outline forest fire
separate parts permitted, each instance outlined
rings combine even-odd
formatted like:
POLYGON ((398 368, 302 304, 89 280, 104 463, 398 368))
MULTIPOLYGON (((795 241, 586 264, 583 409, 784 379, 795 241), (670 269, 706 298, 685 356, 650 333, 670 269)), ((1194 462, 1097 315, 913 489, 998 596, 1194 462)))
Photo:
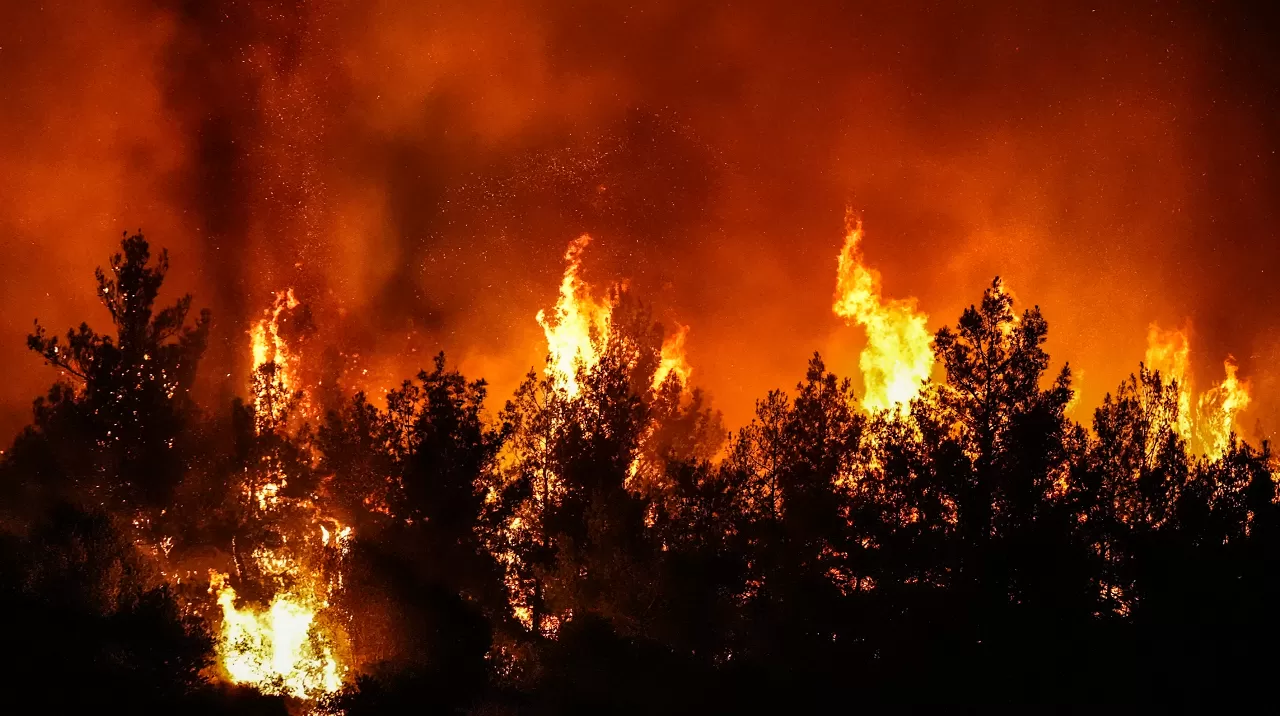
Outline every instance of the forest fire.
MULTIPOLYGON (((510 510, 503 525, 490 536, 490 551, 505 570, 505 585, 512 614, 525 629, 552 637, 573 615, 572 609, 551 609, 533 564, 519 554, 521 545, 541 542, 543 549, 549 549, 546 519, 563 506, 567 493, 555 454, 563 442, 583 426, 575 421, 598 419, 597 395, 584 395, 583 381, 598 385, 603 371, 620 369, 628 374, 640 372, 641 400, 665 410, 678 410, 689 395, 692 370, 684 350, 689 327, 680 325, 666 336, 658 335, 659 343, 646 345, 660 325, 646 325, 649 316, 643 308, 625 317, 640 319, 615 325, 615 312, 636 310, 637 306, 627 302, 625 285, 614 285, 601 300, 595 299, 592 287, 581 278, 583 253, 592 239, 585 234, 573 241, 565 255, 566 265, 552 318, 541 309, 535 316, 548 341, 543 383, 528 383, 516 394, 520 405, 534 413, 528 423, 520 425, 505 458, 509 474, 488 489, 486 500, 491 506, 499 501, 499 492, 525 481, 529 494, 510 510)), ((623 487, 640 494, 654 489, 666 467, 656 431, 660 417, 651 417, 633 429, 623 487)))
POLYGON ((299 307, 292 288, 276 293, 272 306, 264 311, 264 316, 250 328, 251 348, 251 392, 254 398, 255 426, 258 431, 269 430, 285 421, 291 414, 298 411, 305 396, 296 373, 297 356, 292 355, 285 339, 281 334, 282 315, 299 307))
POLYGON ((286 377, 290 367, 290 358, 285 341, 280 334, 280 326, 281 314, 288 310, 295 309, 299 304, 291 288, 276 294, 273 305, 265 311, 265 317, 253 325, 250 331, 252 359, 252 367, 254 371, 269 363, 274 364, 282 375, 281 380, 289 387, 293 379, 286 377))
POLYGON ((1280 241, 1279 19, 1241 3, 838 2, 614 3, 85 0, 13 4, 0 27, 0 215, 7 261, 0 285, 0 431, 0 620, 12 660, 0 674, 11 700, 54 715, 120 707, 143 714, 293 716, 815 713, 851 698, 874 710, 1023 703, 1066 709, 1267 703, 1280 659, 1280 462, 1270 442, 1280 426, 1280 241))
POLYGON ((334 594, 342 589, 342 571, 352 535, 351 527, 330 523, 334 530, 319 523, 320 540, 311 534, 295 535, 292 544, 284 537, 282 549, 256 548, 252 553, 253 571, 265 605, 237 604, 237 594, 230 575, 213 570, 209 571, 209 593, 215 596, 221 615, 218 643, 218 667, 232 683, 250 685, 267 694, 287 695, 297 699, 312 700, 339 691, 350 669, 339 660, 346 647, 340 618, 330 610, 334 594))

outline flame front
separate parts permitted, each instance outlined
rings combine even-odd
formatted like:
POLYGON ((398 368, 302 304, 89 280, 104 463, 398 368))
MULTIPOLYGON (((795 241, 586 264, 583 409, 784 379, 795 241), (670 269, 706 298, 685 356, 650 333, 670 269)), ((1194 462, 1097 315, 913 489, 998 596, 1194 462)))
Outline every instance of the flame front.
POLYGON ((1236 416, 1248 406, 1250 399, 1248 385, 1240 381, 1237 375, 1238 365, 1230 355, 1224 361, 1225 380, 1200 394, 1193 403, 1190 373, 1190 343, 1186 329, 1163 330, 1153 323, 1149 328, 1145 363, 1148 368, 1158 371, 1164 380, 1177 383, 1179 413, 1176 425, 1179 435, 1187 442, 1190 449, 1201 453, 1211 460, 1220 459, 1230 446, 1233 433, 1236 432, 1236 416))
POLYGON ((536 317, 545 334, 548 345, 549 357, 546 374, 560 381, 571 398, 577 396, 580 390, 576 375, 580 367, 589 368, 599 361, 601 345, 607 342, 610 333, 612 306, 606 301, 597 302, 592 296, 590 289, 579 277, 582 253, 591 241, 591 236, 584 234, 571 243, 565 255, 568 264, 562 279, 553 317, 548 318, 544 310, 540 310, 536 317))
POLYGON ((867 342, 858 360, 864 381, 863 405, 869 410, 876 411, 906 404, 918 394, 931 373, 934 358, 926 315, 917 310, 914 298, 886 300, 881 295, 880 273, 864 265, 859 246, 862 239, 862 221, 846 217, 846 241, 838 259, 837 287, 833 310, 836 315, 860 325, 866 330, 867 342))

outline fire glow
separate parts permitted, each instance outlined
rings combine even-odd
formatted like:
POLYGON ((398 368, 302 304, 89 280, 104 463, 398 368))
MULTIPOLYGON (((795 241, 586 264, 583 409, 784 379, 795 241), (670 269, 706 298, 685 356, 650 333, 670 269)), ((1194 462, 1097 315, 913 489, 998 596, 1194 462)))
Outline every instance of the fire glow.
POLYGON ((0 427, 18 436, 0 452, 0 592, 17 653, 39 656, 11 674, 57 700, 59 678, 104 703, 131 703, 140 712, 447 713, 793 710, 855 692, 863 700, 1140 702, 1147 694, 1216 696, 1274 673, 1271 619, 1280 528, 1280 328, 1275 327, 1280 118, 1280 20, 1240 3, 847 3, 468 3, 89 2, 16 4, 0 27, 6 159, 0 174, 8 262, 0 355, 15 368, 0 387, 0 427))
MULTIPOLYGON (((284 533, 281 549, 257 548, 250 557, 267 591, 250 603, 235 590, 231 573, 209 570, 209 592, 218 607, 218 671, 232 683, 251 685, 264 692, 309 701, 340 691, 350 678, 351 668, 341 656, 350 650, 331 599, 340 589, 353 530, 323 513, 312 499, 283 496, 290 478, 268 459, 259 475, 247 479, 245 497, 259 515, 284 533), (289 532, 284 515, 304 515, 302 532, 289 532)), ((834 313, 866 334, 858 365, 865 383, 860 403, 869 413, 905 409, 931 378, 934 358, 927 317, 912 298, 883 298, 879 273, 865 264, 861 250, 864 235, 861 222, 850 218, 836 267, 834 313)), ((550 402, 581 400, 586 381, 619 336, 613 320, 624 285, 615 286, 602 297, 581 277, 590 237, 585 234, 570 242, 554 308, 534 316, 546 340, 547 358, 543 372, 550 402)), ((1249 393, 1230 357, 1225 363, 1226 378, 1197 395, 1192 392, 1189 373, 1190 344, 1186 330, 1165 331, 1151 325, 1145 363, 1178 386, 1178 432, 1191 448, 1213 461, 1229 449, 1237 415, 1249 405, 1249 393)), ((301 306, 292 289, 280 291, 250 331, 254 428, 260 433, 289 430, 291 416, 311 388, 299 379, 300 354, 287 343, 281 323, 301 306)), ((544 596, 532 590, 513 550, 494 545, 493 557, 504 566, 511 613, 525 628, 553 637, 573 612, 534 609, 544 596)), ((685 354, 690 327, 681 323, 662 337, 649 388, 654 400, 672 380, 686 396, 693 371, 685 354)), ((559 500, 558 475, 545 468, 528 502, 508 519, 499 536, 509 544, 539 537, 542 513, 559 500)), ((641 489, 637 475, 646 469, 642 449, 630 464, 630 489, 641 489)), ((552 417, 538 443, 544 449, 565 426, 552 417)), ((641 442, 652 438, 652 428, 646 428, 641 442)))
MULTIPOLYGON (((345 650, 345 635, 334 626, 341 618, 331 613, 331 597, 342 588, 342 572, 354 530, 323 514, 313 499, 283 496, 290 477, 270 454, 261 463, 260 474, 248 476, 243 495, 252 513, 280 535, 280 548, 257 547, 249 555, 260 586, 266 589, 265 603, 247 604, 239 599, 230 574, 209 570, 209 593, 214 595, 221 615, 217 644, 220 671, 231 683, 251 685, 266 694, 284 695, 308 701, 340 690, 350 668, 339 660, 345 650), (299 517, 303 520, 301 534, 296 529, 299 517)), ((252 367, 251 393, 254 428, 259 434, 287 430, 291 414, 306 398, 295 369, 300 357, 281 334, 284 314, 300 307, 292 288, 277 293, 274 302, 250 331, 252 367)))
POLYGON ((1152 323, 1147 336, 1148 345, 1145 357, 1145 367, 1159 372, 1164 380, 1177 384, 1178 419, 1176 425, 1178 433, 1191 449, 1213 460, 1220 458, 1230 446, 1232 437, 1237 431, 1236 416, 1249 406, 1250 399, 1248 385, 1237 377, 1238 366, 1230 355, 1222 362, 1226 378, 1201 393, 1192 401, 1193 390, 1190 372, 1190 342, 1187 330, 1164 330, 1152 323))
POLYGON ((864 382, 863 405, 872 412, 905 405, 920 392, 922 385, 930 376, 934 360, 931 335, 926 325, 928 317, 917 310, 915 298, 895 300, 882 298, 880 274, 864 264, 860 247, 863 237, 862 222, 847 215, 845 242, 838 260, 834 314, 861 326, 866 334, 866 346, 861 353, 859 363, 864 382))

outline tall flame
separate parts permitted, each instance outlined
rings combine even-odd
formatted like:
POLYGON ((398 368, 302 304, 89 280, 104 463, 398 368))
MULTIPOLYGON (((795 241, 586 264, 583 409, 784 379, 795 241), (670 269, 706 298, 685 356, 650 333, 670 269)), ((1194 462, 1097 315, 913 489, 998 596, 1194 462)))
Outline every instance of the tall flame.
POLYGON ((284 311, 296 308, 299 304, 294 295, 293 288, 276 293, 272 306, 264 311, 264 317, 250 328, 252 360, 252 367, 254 371, 268 363, 274 363, 284 371, 290 364, 290 356, 285 342, 281 337, 279 331, 279 318, 284 311))
MULTIPOLYGON (((593 239, 585 233, 571 242, 565 255, 566 265, 553 315, 541 309, 535 316, 547 339, 548 359, 544 374, 570 399, 579 398, 582 388, 578 380, 579 371, 597 366, 610 342, 624 340, 625 330, 615 331, 613 311, 615 293, 596 300, 590 286, 580 276, 583 253, 593 239)), ((533 606, 534 588, 519 574, 520 558, 508 545, 544 538, 541 511, 562 499, 565 488, 557 474, 545 465, 539 466, 539 479, 534 481, 532 493, 504 522, 498 541, 489 547, 493 555, 504 567, 508 601, 514 617, 527 629, 552 638, 557 634, 562 622, 572 618, 572 610, 535 614, 533 606)), ((689 326, 677 324, 674 332, 664 338, 649 388, 655 396, 670 377, 677 377, 683 391, 687 391, 692 370, 684 352, 689 326)), ((631 461, 624 485, 633 489, 644 458, 640 449, 631 461)), ((645 425, 641 442, 653 439, 653 424, 645 425)), ((564 425, 560 417, 552 419, 551 433, 559 432, 564 425)), ((533 441, 545 450, 550 439, 544 433, 533 441)), ((491 490, 485 500, 496 501, 498 492, 491 490)))
POLYGON ((864 405, 868 410, 876 411, 904 405, 918 394, 931 372, 934 359, 927 323, 927 315, 917 310, 915 299, 884 299, 881 294, 880 274, 864 264, 859 245, 862 239, 862 222, 846 216, 846 239, 838 260, 837 286, 833 310, 836 315, 861 325, 867 333, 867 344, 861 353, 859 363, 864 381, 864 405))
POLYGON ((258 410, 255 423, 260 433, 266 426, 278 424, 286 417, 288 402, 285 398, 296 390, 298 381, 295 372, 294 358, 280 332, 280 319, 283 312, 297 308, 299 304, 291 288, 277 293, 271 307, 263 311, 265 316, 250 328, 252 363, 252 390, 258 410), (272 368, 268 377, 261 374, 264 365, 272 368))
POLYGON ((653 386, 655 390, 661 387, 669 375, 673 374, 679 379, 681 386, 689 386, 692 369, 685 354, 685 343, 689 329, 687 325, 677 324, 676 330, 663 341, 659 366, 654 376, 653 386))
POLYGON ((1159 371, 1166 381, 1177 381, 1179 415, 1176 427, 1180 436, 1186 441, 1191 449, 1201 453, 1213 461, 1223 456, 1230 446, 1232 433, 1236 428, 1236 416, 1249 405, 1250 395, 1247 383, 1241 382, 1237 376, 1238 366, 1230 355, 1224 361, 1225 380, 1200 393, 1193 404, 1189 364, 1190 346, 1186 329, 1160 329, 1155 323, 1149 327, 1145 362, 1148 368, 1159 371))
POLYGON ((1226 376, 1222 382, 1201 394, 1198 400, 1200 442, 1204 446, 1206 455, 1211 459, 1219 459, 1231 445, 1231 435, 1236 429, 1235 416, 1249 405, 1250 397, 1247 384, 1241 383, 1237 377, 1237 365, 1233 357, 1229 356, 1224 361, 1224 371, 1226 376))
POLYGON ((565 255, 567 266, 560 285, 559 296, 552 318, 548 318, 544 310, 540 310, 536 317, 547 339, 549 356, 546 374, 559 380, 572 398, 580 392, 577 375, 578 367, 590 367, 600 360, 600 346, 607 342, 610 332, 612 308, 607 301, 597 302, 591 294, 590 287, 579 278, 582 253, 591 241, 591 236, 583 234, 571 243, 565 255))
POLYGON ((1186 330, 1171 329, 1164 330, 1154 323, 1149 326, 1145 359, 1145 364, 1148 369, 1158 371, 1165 382, 1176 382, 1178 387, 1178 416, 1176 428, 1179 435, 1189 442, 1193 437, 1191 396, 1189 382, 1189 341, 1186 330))
MULTIPOLYGON (((281 537, 276 547, 257 546, 248 557, 249 574, 265 592, 266 603, 239 603, 231 575, 210 569, 209 593, 214 594, 222 615, 217 644, 218 665, 230 682, 251 685, 262 692, 309 700, 338 691, 348 671, 337 656, 346 636, 326 618, 331 596, 342 589, 343 560, 349 552, 352 529, 325 515, 313 496, 288 496, 283 491, 290 481, 284 461, 265 455, 258 467, 247 472, 243 486, 244 505, 256 519, 281 537)), ((281 335, 282 314, 300 306, 291 289, 279 292, 261 320, 250 329, 254 422, 259 431, 280 428, 292 399, 283 396, 301 395, 298 358, 281 335)), ((239 560, 235 575, 241 577, 239 560)))

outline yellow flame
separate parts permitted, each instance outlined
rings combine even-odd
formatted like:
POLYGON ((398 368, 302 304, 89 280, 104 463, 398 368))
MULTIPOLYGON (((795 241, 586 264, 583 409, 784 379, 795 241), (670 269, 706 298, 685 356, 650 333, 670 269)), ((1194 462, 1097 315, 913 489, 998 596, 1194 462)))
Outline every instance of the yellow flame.
POLYGON ((289 365, 290 359, 286 344, 279 334, 279 317, 284 311, 295 308, 299 305, 292 288, 276 293, 276 295, 271 308, 264 310, 264 318, 250 328, 253 365, 254 370, 271 361, 282 369, 289 365))
POLYGON ((571 243, 565 255, 568 264, 561 282, 558 300, 552 317, 548 318, 544 310, 540 310, 536 317, 547 339, 549 356, 546 374, 559 380, 572 398, 580 392, 577 375, 578 367, 590 368, 600 360, 600 348, 609 338, 612 307, 607 301, 597 302, 591 295, 590 287, 579 279, 581 255, 592 239, 589 235, 583 234, 571 243))
POLYGON ((264 310, 264 317, 250 328, 254 396, 256 404, 270 406, 263 415, 258 416, 257 425, 260 431, 265 425, 277 423, 284 418, 286 403, 279 401, 263 400, 265 391, 274 390, 281 396, 289 395, 297 389, 294 359, 279 331, 279 319, 283 312, 297 307, 299 304, 291 288, 277 293, 271 307, 264 310), (270 382, 262 382, 257 379, 259 369, 268 364, 273 364, 275 369, 270 382))
POLYGON ((867 344, 861 353, 859 363, 864 381, 864 406, 869 410, 876 411, 906 404, 920 392, 923 383, 931 373, 934 359, 930 334, 926 326, 927 315, 917 310, 915 299, 886 299, 882 297, 880 273, 864 265, 859 247, 862 237, 862 221, 846 217, 846 241, 838 259, 837 287, 833 310, 836 315, 861 325, 867 333, 867 344))
MULTIPOLYGON (((246 505, 281 538, 277 548, 257 547, 250 554, 252 570, 265 590, 264 603, 237 604, 237 595, 228 574, 210 569, 209 593, 214 594, 222 615, 217 642, 217 661, 224 676, 233 683, 250 685, 263 693, 312 700, 339 690, 349 669, 339 661, 338 648, 346 645, 345 634, 324 618, 331 596, 342 589, 343 561, 350 549, 353 529, 325 516, 313 496, 288 496, 283 490, 289 482, 281 461, 265 458, 258 469, 248 472, 243 488, 246 505), (295 518, 304 516, 306 527, 299 531, 295 518)), ((251 329, 255 427, 278 424, 287 409, 279 394, 298 391, 297 360, 280 334, 282 313, 299 305, 291 289, 277 294, 272 306, 251 329), (274 370, 258 372, 266 365, 274 370)))
POLYGON ((1153 323, 1149 328, 1145 364, 1150 369, 1159 371, 1165 382, 1176 381, 1178 386, 1178 404, 1179 414, 1176 429, 1191 449, 1213 460, 1221 458, 1230 446, 1232 433, 1236 428, 1236 416, 1248 406, 1250 397, 1247 383, 1241 382, 1237 375, 1238 366, 1230 355, 1224 361, 1225 379, 1200 394, 1193 404, 1189 365, 1190 347, 1187 329, 1164 329, 1153 323))
POLYGON ((1178 387, 1178 419, 1176 425, 1177 432, 1185 440, 1190 441, 1193 435, 1189 377, 1189 342, 1186 331, 1175 329, 1163 330, 1153 323, 1149 326, 1145 359, 1145 364, 1148 369, 1158 371, 1165 383, 1176 382, 1178 387))
POLYGON ((685 353, 685 342, 689 330, 689 326, 677 324, 677 330, 666 338, 662 344, 660 362, 653 381, 653 386, 655 390, 661 387, 669 375, 674 374, 679 380, 681 385, 687 389, 693 369, 688 362, 685 353))
POLYGON ((1201 394, 1198 401, 1200 442, 1204 447, 1206 456, 1213 460, 1223 456, 1231 444, 1231 435, 1235 428, 1235 416, 1247 407, 1250 401, 1250 397, 1247 385, 1240 382, 1236 375, 1238 367, 1232 357, 1228 356, 1224 362, 1225 380, 1201 394))
POLYGON ((210 592, 216 594, 223 618, 218 644, 221 664, 231 682, 252 685, 264 693, 286 695, 301 699, 311 699, 340 690, 344 671, 335 657, 331 640, 316 623, 317 612, 329 605, 311 589, 275 595, 266 609, 241 608, 236 606, 237 593, 228 583, 228 575, 210 570, 210 592))

